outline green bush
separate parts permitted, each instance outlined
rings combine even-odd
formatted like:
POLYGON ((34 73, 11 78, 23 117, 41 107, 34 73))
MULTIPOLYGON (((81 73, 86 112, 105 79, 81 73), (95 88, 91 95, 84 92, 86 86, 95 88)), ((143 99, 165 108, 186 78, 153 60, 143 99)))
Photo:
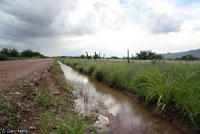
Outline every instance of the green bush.
POLYGON ((0 61, 8 60, 8 56, 3 54, 0 54, 0 61))

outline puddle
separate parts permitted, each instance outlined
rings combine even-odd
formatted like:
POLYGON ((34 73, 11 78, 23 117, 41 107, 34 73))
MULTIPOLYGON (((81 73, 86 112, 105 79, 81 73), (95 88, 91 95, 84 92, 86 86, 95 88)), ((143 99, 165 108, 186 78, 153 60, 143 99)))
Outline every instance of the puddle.
POLYGON ((101 126, 99 133, 106 134, 106 133, 113 134, 185 134, 183 132, 168 121, 157 117, 151 112, 147 110, 142 106, 135 101, 129 96, 124 93, 117 90, 113 89, 106 85, 96 81, 89 77, 79 73, 70 67, 63 64, 59 62, 66 78, 73 85, 76 90, 75 93, 80 97, 76 102, 76 108, 82 113, 86 113, 95 112, 98 116, 101 126))

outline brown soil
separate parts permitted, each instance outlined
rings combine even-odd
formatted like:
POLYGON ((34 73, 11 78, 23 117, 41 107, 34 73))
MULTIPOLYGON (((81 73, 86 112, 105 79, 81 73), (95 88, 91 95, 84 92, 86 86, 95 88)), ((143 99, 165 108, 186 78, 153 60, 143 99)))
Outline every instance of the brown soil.
POLYGON ((73 113, 73 97, 72 93, 66 93, 66 81, 63 74, 61 70, 53 70, 54 66, 53 65, 53 59, 40 59, 36 60, 30 60, 10 61, 0 62, 0 72, 1 76, 0 82, 1 86, 0 97, 0 133, 26 133, 31 134, 42 133, 42 126, 40 120, 41 115, 46 112, 50 112, 54 115, 58 114, 58 109, 52 109, 52 111, 49 111, 49 108, 42 105, 40 101, 37 100, 38 94, 45 90, 48 92, 52 92, 55 96, 62 96, 67 104, 68 102, 67 107, 63 106, 61 110, 65 112, 62 113, 73 113))
POLYGON ((50 64, 54 61, 50 58, 48 59, 36 59, 26 60, 8 61, 0 61, 0 91, 7 88, 11 85, 18 79, 26 76, 31 73, 36 71, 39 72, 43 69, 51 65, 50 64))
POLYGON ((39 123, 39 117, 42 110, 41 105, 36 101, 36 97, 35 90, 38 90, 40 86, 40 81, 49 77, 49 72, 53 64, 53 59, 38 59, 36 60, 30 60, 10 61, 6 61, 0 62, 0 75, 1 73, 0 84, 1 89, 0 94, 0 133, 32 133, 40 131, 41 127, 39 123))

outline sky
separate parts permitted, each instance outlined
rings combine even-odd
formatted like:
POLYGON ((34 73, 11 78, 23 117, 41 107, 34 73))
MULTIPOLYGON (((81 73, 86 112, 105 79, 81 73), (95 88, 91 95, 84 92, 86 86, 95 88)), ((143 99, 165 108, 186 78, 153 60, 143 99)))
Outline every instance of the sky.
POLYGON ((142 50, 150 50, 157 53, 177 52, 191 50, 200 48, 200 0, 0 0, 0 49, 5 48, 15 48, 21 51, 25 49, 31 49, 34 51, 38 51, 43 54, 49 56, 59 56, 63 55, 70 56, 78 56, 87 52, 92 55, 93 55, 95 51, 107 56, 125 56, 128 48, 133 55, 142 50))

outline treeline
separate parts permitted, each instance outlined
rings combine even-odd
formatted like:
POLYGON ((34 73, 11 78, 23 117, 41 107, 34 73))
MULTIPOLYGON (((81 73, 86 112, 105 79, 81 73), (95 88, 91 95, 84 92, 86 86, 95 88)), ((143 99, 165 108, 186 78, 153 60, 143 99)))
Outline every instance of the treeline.
POLYGON ((10 49, 6 48, 3 48, 0 52, 0 60, 8 60, 9 58, 20 57, 18 58, 23 57, 31 58, 36 57, 40 58, 44 58, 46 57, 38 52, 35 52, 30 49, 24 50, 21 52, 20 53, 17 49, 13 48, 8 48, 10 49))
MULTIPOLYGON (((154 53, 156 52, 148 51, 140 51, 138 54, 137 52, 135 57, 133 56, 129 58, 131 59, 146 60, 151 60, 156 59, 160 60, 158 59, 163 59, 163 56, 159 54, 154 53)), ((94 55, 90 55, 90 56, 82 54, 81 56, 77 57, 72 57, 75 58, 83 58, 94 59, 98 59, 102 58, 105 59, 103 58, 108 59, 120 59, 122 58, 115 56, 107 57, 106 58, 104 54, 102 57, 98 54, 95 53, 94 55)), ((129 57, 124 57, 122 59, 126 59, 129 57)), ((66 57, 64 56, 63 56, 61 57, 66 57)))
MULTIPOLYGON (((145 50, 147 51, 141 51, 135 54, 137 55, 135 56, 132 55, 131 57, 129 57, 129 59, 138 60, 161 60, 165 58, 160 54, 156 54, 156 53, 149 50, 145 50)), ((123 58, 115 56, 107 57, 106 58, 105 54, 102 56, 100 56, 100 52, 98 55, 96 52, 92 55, 88 55, 87 51, 85 56, 84 54, 83 54, 79 56, 60 56, 60 58, 80 58, 95 59, 127 59, 128 57, 129 56, 121 57, 123 58)), ((182 58, 170 59, 165 59, 168 60, 183 60, 188 61, 199 60, 198 58, 191 55, 186 55, 184 56, 180 57, 182 58)))
MULTIPOLYGON (((135 54, 137 55, 135 56, 131 55, 133 56, 129 58, 131 59, 138 60, 161 60, 165 58, 160 54, 156 54, 156 53, 149 50, 145 50, 147 51, 141 51, 135 54)), ((82 55, 78 57, 74 57, 77 58, 81 58, 96 59, 104 58, 107 59, 121 59, 121 58, 116 56, 106 57, 105 56, 105 55, 102 57, 99 55, 95 53, 94 55, 90 56, 86 55, 82 55)), ((198 58, 191 55, 186 55, 184 56, 180 57, 182 58, 176 58, 175 60, 183 60, 188 61, 199 60, 198 58)), ((129 57, 124 57, 122 59, 126 59, 129 57)), ((168 60, 172 60, 174 59, 166 59, 168 60)))

